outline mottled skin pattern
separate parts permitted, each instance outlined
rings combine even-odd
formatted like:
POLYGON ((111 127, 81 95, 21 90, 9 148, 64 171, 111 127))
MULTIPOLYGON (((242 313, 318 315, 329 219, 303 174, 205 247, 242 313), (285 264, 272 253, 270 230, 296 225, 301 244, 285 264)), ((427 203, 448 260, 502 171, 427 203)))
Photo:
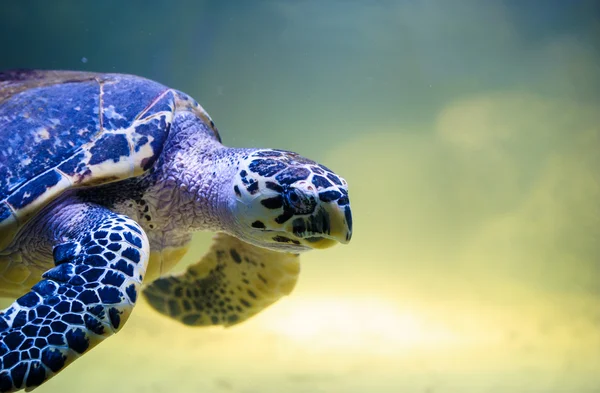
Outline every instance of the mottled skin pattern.
POLYGON ((198 264, 189 266, 185 273, 174 276, 168 276, 157 280, 143 291, 144 296, 157 311, 192 326, 219 325, 229 326, 240 322, 254 315, 281 297, 290 293, 294 287, 300 270, 298 255, 267 250, 252 246, 234 237, 218 233, 211 249, 198 264))
POLYGON ((128 317, 136 301, 148 260, 149 248, 148 241, 139 225, 130 219, 93 204, 74 204, 62 208, 55 219, 48 219, 46 235, 54 234, 52 239, 46 239, 54 244, 53 257, 56 266, 46 271, 39 282, 30 291, 20 298, 0 315, 0 367, 0 391, 11 391, 19 388, 37 386, 103 339, 117 331, 128 317))
POLYGON ((252 316, 293 290, 299 271, 299 252, 349 242, 353 228, 346 182, 329 169, 291 152, 267 149, 239 149, 224 147, 209 115, 189 96, 142 78, 127 75, 44 71, 16 71, 0 73, 0 186, 0 296, 18 297, 14 303, 0 314, 0 393, 36 387, 124 325, 141 292, 157 311, 191 326, 236 324, 252 316), (211 249, 184 273, 173 276, 166 275, 188 250, 192 232, 202 230, 218 231, 211 249))

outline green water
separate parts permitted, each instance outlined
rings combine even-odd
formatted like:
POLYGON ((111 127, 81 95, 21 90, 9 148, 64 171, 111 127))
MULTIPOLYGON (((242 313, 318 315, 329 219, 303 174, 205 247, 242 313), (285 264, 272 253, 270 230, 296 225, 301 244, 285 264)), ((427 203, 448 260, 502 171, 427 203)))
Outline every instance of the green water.
MULTIPOLYGON (((600 42, 600 8, 597 1, 249 1, 145 2, 5 1, 0 12, 0 67, 55 68, 140 74, 191 94, 211 113, 227 145, 287 148, 322 162, 349 180, 355 225, 352 244, 305 255, 299 285, 291 296, 241 326, 229 329, 190 329, 165 319, 141 303, 121 332, 81 358, 35 392, 236 392, 453 393, 488 392, 577 393, 600 392, 600 42)), ((199 234, 183 265, 195 262, 210 243, 210 234, 199 234)))

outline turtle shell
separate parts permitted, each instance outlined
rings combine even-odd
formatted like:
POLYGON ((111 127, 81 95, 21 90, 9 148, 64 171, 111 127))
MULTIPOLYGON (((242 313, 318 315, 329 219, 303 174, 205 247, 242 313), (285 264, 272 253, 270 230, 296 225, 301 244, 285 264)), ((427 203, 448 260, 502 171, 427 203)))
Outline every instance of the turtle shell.
POLYGON ((9 71, 0 73, 0 252, 10 244, 20 229, 42 208, 70 188, 98 185, 141 175, 150 169, 160 154, 168 135, 175 110, 191 110, 214 130, 217 140, 218 134, 208 114, 192 99, 186 95, 144 78, 128 75, 62 71, 9 71))

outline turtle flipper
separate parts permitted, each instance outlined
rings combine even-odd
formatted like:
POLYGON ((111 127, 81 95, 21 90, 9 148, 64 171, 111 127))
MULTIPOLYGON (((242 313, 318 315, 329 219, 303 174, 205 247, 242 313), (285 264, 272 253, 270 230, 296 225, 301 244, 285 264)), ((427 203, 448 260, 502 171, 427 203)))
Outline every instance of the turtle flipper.
POLYGON ((143 294, 153 308, 161 313, 176 319, 185 324, 195 326, 220 325, 228 326, 244 321, 291 292, 295 285, 299 272, 299 256, 292 254, 272 251, 254 246, 228 235, 217 234, 211 248, 198 263, 192 265, 182 274, 161 278, 155 281, 143 290, 143 294))
MULTIPOLYGON (((118 331, 126 321, 136 301, 138 291, 147 266, 149 250, 147 237, 138 225, 132 220, 99 207, 91 207, 86 205, 77 217, 87 219, 78 229, 86 228, 86 230, 55 246, 53 252, 56 267, 43 274, 43 278, 26 294, 18 299, 8 308, 0 313, 0 392, 11 392, 25 388, 30 389, 41 384, 59 372, 72 361, 107 337, 118 331)), ((79 232, 71 229, 71 233, 79 232)))

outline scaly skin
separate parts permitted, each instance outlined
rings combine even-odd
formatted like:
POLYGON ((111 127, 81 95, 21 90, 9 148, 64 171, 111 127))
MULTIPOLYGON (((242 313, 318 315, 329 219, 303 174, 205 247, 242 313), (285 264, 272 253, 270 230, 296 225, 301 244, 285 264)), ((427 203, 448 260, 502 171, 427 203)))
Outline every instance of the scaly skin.
POLYGON ((97 205, 73 200, 67 205, 56 205, 49 209, 44 224, 39 227, 39 236, 53 242, 53 259, 56 266, 46 271, 41 280, 0 314, 0 392, 6 392, 35 387, 50 378, 105 338, 117 332, 127 320, 137 299, 149 258, 149 246, 147 238, 135 221, 97 205))
MULTIPOLYGON (((214 126, 203 110, 186 109, 174 112, 167 138, 155 163, 143 175, 98 186, 67 190, 28 222, 0 254, 0 296, 22 296, 0 314, 0 392, 10 392, 39 385, 60 371, 74 359, 122 327, 136 302, 142 284, 148 286, 145 296, 159 312, 191 325, 232 324, 247 319, 292 290, 299 271, 297 253, 349 242, 352 234, 352 222, 346 181, 325 167, 291 152, 268 149, 225 148, 218 140, 214 126), (187 251, 192 233, 205 230, 220 232, 209 252, 183 275, 161 278, 187 251), (91 290, 95 295, 81 296, 91 290)), ((192 102, 179 93, 174 93, 178 100, 192 102)))

